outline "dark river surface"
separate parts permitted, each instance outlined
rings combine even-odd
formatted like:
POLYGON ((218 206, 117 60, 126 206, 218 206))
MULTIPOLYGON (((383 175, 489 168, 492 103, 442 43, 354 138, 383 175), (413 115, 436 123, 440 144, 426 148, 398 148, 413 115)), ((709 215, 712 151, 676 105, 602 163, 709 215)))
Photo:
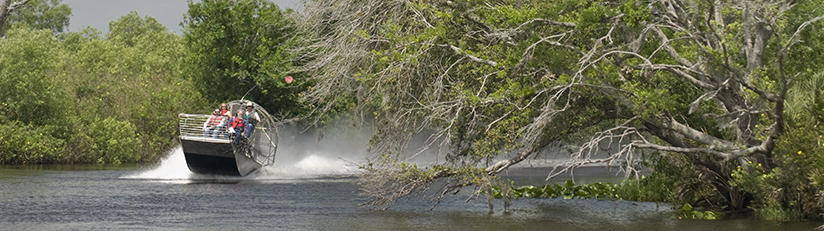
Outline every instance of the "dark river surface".
MULTIPOLYGON (((501 209, 502 203, 497 200, 495 210, 490 213, 485 198, 466 201, 472 195, 469 189, 451 196, 435 207, 425 199, 415 198, 401 200, 387 210, 372 210, 358 206, 363 202, 353 178, 344 174, 347 168, 334 160, 326 161, 318 159, 262 170, 244 178, 197 175, 188 173, 181 153, 177 151, 157 166, 0 166, 0 230, 318 230, 585 230, 743 230, 750 231, 773 230, 811 230, 822 224, 809 222, 765 222, 748 219, 731 219, 716 221, 701 221, 672 219, 672 205, 623 201, 543 199, 517 199, 506 213, 501 209), (314 169, 310 166, 328 166, 323 170, 314 169)), ((526 171, 513 171, 508 178, 518 182, 542 183, 543 175, 533 175, 526 171)), ((596 176, 580 176, 575 179, 581 181, 620 180, 611 174, 596 176)))

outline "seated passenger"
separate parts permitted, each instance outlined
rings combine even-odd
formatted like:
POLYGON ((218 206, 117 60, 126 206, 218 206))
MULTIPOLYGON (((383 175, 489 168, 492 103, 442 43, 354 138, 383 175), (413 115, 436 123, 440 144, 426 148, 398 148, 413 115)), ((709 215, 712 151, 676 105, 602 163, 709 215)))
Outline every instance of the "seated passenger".
POLYGON ((222 103, 220 107, 221 111, 220 113, 223 115, 225 115, 228 111, 229 115, 227 116, 231 117, 231 111, 230 113, 226 103, 222 103))
POLYGON ((217 138, 225 126, 226 120, 220 113, 220 109, 215 109, 212 114, 207 121, 203 124, 204 130, 204 137, 210 137, 217 138))
POLYGON ((254 105, 252 102, 248 102, 246 106, 247 110, 243 116, 243 118, 247 123, 245 129, 245 136, 247 139, 251 137, 252 133, 253 133, 257 123, 260 122, 260 118, 258 114, 254 109, 254 105))
POLYGON ((238 145, 243 136, 244 132, 244 125, 245 121, 242 119, 243 111, 239 109, 236 116, 231 118, 230 120, 230 124, 229 131, 235 139, 234 141, 236 145, 238 145))
POLYGON ((222 114, 226 120, 226 123, 221 132, 224 136, 225 139, 229 139, 232 135, 234 135, 232 131, 231 122, 232 122, 234 117, 232 115, 231 111, 227 111, 222 114))

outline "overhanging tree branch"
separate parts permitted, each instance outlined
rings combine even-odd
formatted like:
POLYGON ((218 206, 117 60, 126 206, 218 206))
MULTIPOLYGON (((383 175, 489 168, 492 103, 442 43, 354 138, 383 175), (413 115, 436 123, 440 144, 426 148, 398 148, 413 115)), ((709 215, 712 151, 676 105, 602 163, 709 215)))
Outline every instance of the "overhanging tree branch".
POLYGON ((9 15, 19 8, 31 1, 29 0, 25 0, 17 2, 12 2, 12 0, 1 0, 0 5, 0 35, 2 35, 5 22, 9 15))

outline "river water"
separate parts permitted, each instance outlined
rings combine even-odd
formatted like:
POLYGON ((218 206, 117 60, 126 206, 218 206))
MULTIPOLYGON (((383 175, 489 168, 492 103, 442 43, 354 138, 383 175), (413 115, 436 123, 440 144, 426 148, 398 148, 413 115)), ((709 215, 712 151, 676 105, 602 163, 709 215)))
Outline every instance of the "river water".
MULTIPOLYGON (((732 219, 717 221, 692 221, 673 219, 670 205, 651 203, 619 201, 544 199, 517 199, 508 211, 501 210, 501 201, 496 201, 496 208, 490 213, 485 198, 469 200, 470 189, 449 197, 437 206, 421 198, 403 199, 387 210, 375 210, 359 207, 363 200, 359 197, 350 166, 338 159, 313 156, 282 166, 264 169, 245 177, 227 177, 196 175, 188 172, 181 151, 176 150, 158 166, 0 166, 0 230, 291 230, 604 230, 744 230, 749 231, 772 230, 811 230, 822 224, 809 222, 792 222, 784 223, 756 221, 749 219, 732 219)), ((513 174, 507 177, 518 182, 540 181, 543 176, 513 174)))

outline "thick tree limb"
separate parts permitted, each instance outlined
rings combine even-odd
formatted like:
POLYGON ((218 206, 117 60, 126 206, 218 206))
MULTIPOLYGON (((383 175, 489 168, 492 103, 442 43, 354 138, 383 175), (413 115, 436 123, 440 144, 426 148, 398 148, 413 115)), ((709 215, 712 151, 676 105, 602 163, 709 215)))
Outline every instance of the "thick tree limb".
POLYGON ((670 146, 660 145, 649 143, 640 142, 636 142, 629 145, 638 148, 654 149, 654 150, 671 152, 684 153, 704 153, 711 154, 724 159, 732 159, 735 155, 727 153, 717 151, 707 148, 687 148, 670 146))
POLYGON ((719 150, 735 150, 739 148, 731 142, 721 139, 715 137, 697 130, 686 125, 680 123, 671 118, 662 121, 663 127, 671 130, 680 134, 689 139, 708 145, 710 149, 719 150))

